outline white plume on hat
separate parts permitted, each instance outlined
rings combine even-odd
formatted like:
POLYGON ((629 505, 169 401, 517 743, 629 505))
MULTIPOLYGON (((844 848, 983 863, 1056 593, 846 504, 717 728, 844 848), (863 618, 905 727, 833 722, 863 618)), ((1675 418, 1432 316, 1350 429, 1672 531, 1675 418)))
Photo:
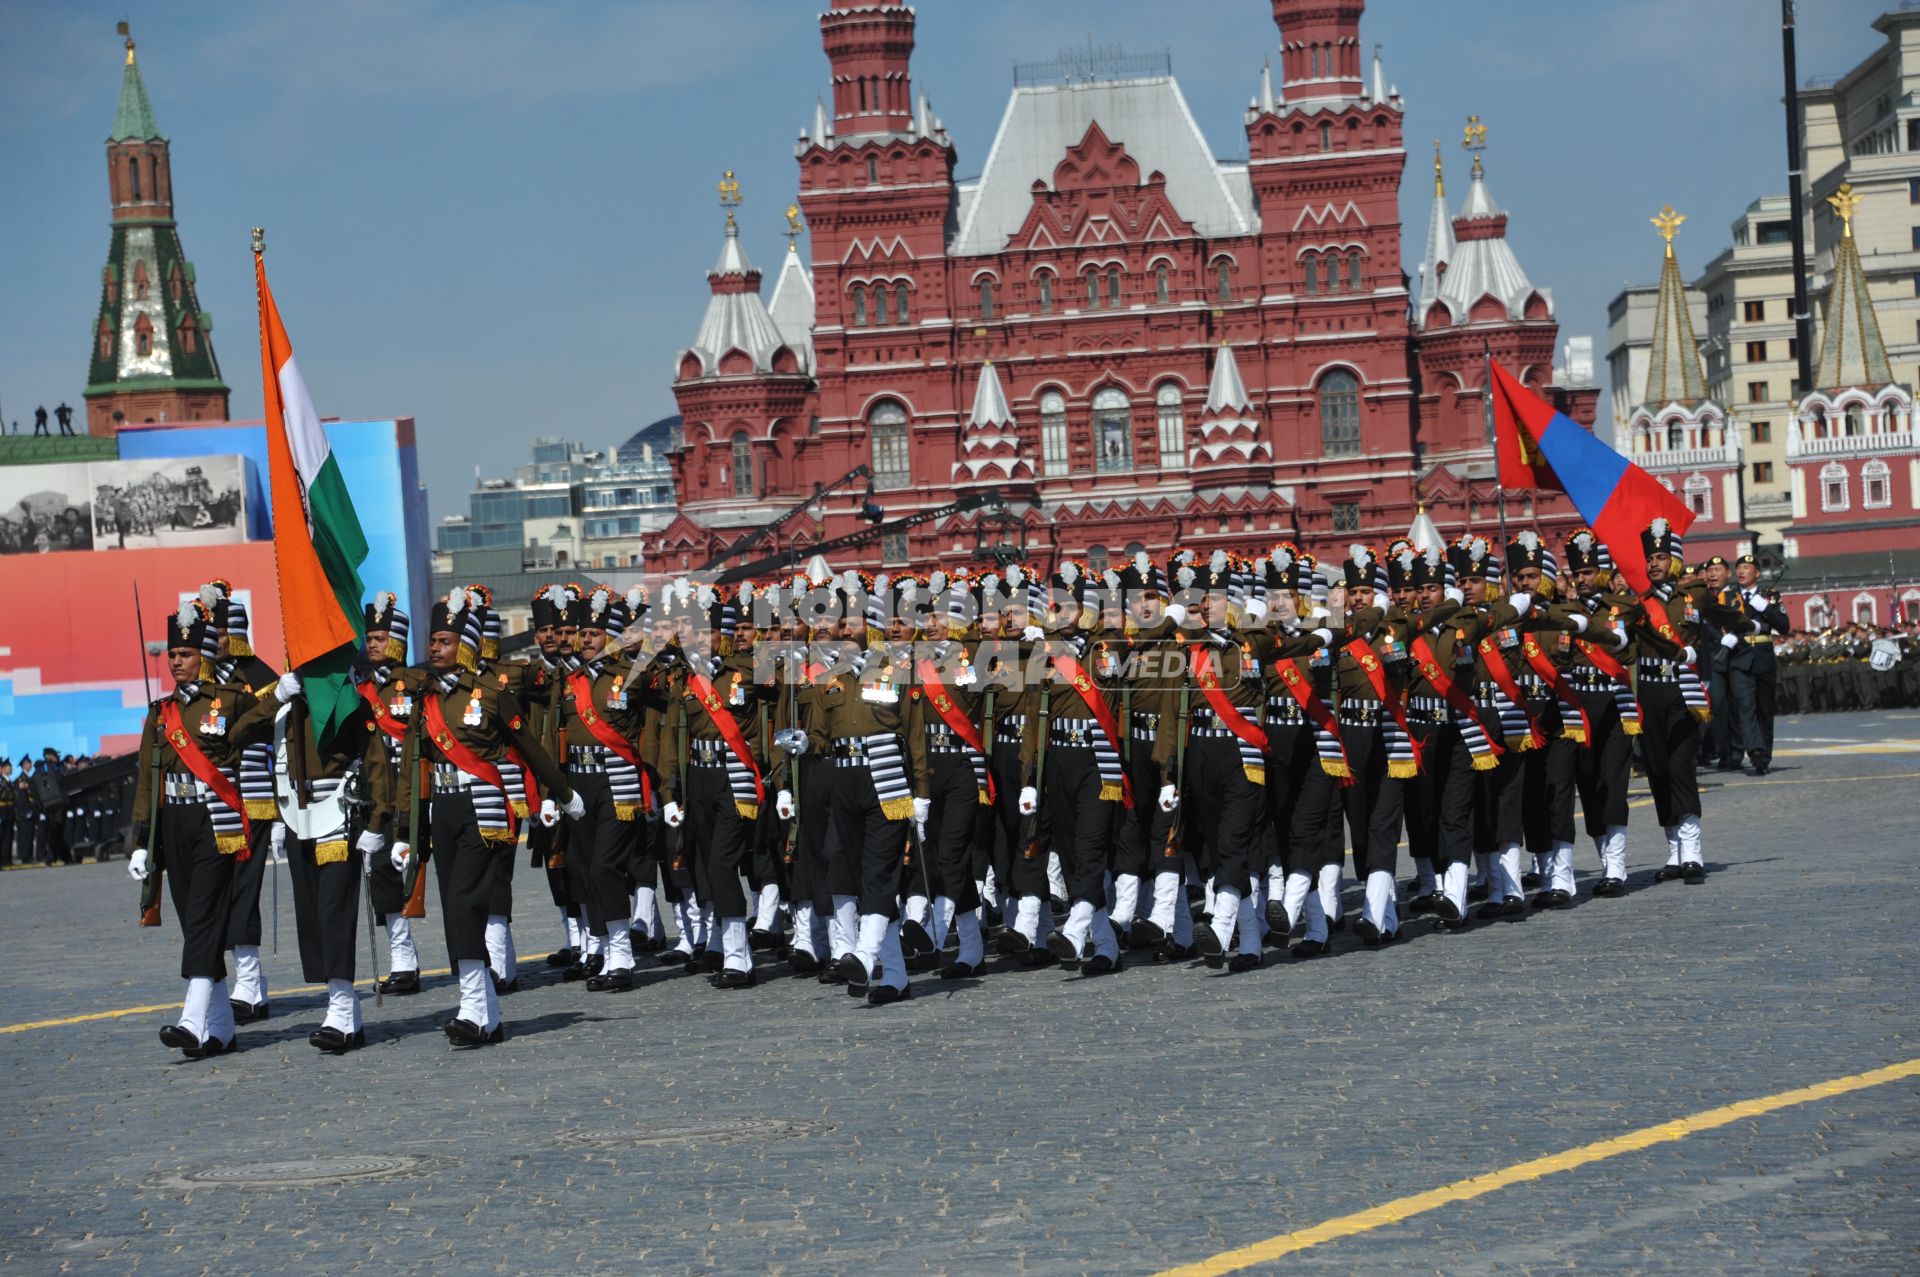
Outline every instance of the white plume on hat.
POLYGON ((1430 568, 1438 568, 1444 559, 1439 547, 1429 546, 1421 555, 1430 568))
POLYGON ((929 576, 928 586, 931 593, 936 596, 944 592, 948 584, 948 578, 945 572, 937 569, 929 576))
POLYGON ((446 601, 446 606, 450 616, 464 613, 469 606, 470 598, 468 591, 463 587, 456 587, 449 592, 446 601))
POLYGON ((1284 573, 1290 569, 1294 562, 1294 557, 1291 551, 1283 546, 1275 549, 1270 557, 1269 561, 1274 569, 1279 572, 1284 573))
POLYGON ((883 572, 877 575, 874 580, 874 593, 885 593, 892 583, 891 575, 883 572))
POLYGON ((1657 539, 1664 538, 1668 535, 1670 528, 1670 522, 1663 516, 1658 516, 1652 522, 1649 529, 1653 537, 1657 539))
POLYGON ((1196 574, 1192 567, 1183 565, 1176 570, 1176 582, 1179 588, 1183 590, 1192 587, 1196 578, 1196 574))
POLYGON ((220 599, 220 592, 218 587, 215 583, 209 582, 201 586, 198 593, 199 601, 211 610, 220 599))
POLYGON ((1118 592, 1121 586, 1121 580, 1119 574, 1111 568, 1103 572, 1102 581, 1108 591, 1118 592))
POLYGON ((1070 586, 1077 580, 1080 574, 1080 570, 1077 564, 1070 560, 1062 561, 1059 571, 1060 578, 1070 586))
POLYGON ((645 588, 639 585, 634 585, 626 592, 626 601, 630 612, 637 616, 645 600, 645 588))
POLYGON ((541 597, 550 605, 557 609, 563 610, 572 600, 564 584, 556 583, 549 586, 542 593, 541 597))
POLYGON ((1360 567, 1366 566, 1369 560, 1368 549, 1362 545, 1354 544, 1349 546, 1349 557, 1351 562, 1360 567))
POLYGON ((602 617, 612 602, 613 598, 612 592, 605 586, 598 586, 593 591, 589 600, 589 611, 590 619, 597 620, 602 617))
POLYGON ((1136 552, 1133 559, 1133 565, 1136 572, 1144 579, 1152 579, 1152 566, 1150 558, 1145 551, 1141 550, 1136 552))
POLYGON ((1218 575, 1226 570, 1228 560, 1225 550, 1215 549, 1209 559, 1209 569, 1213 574, 1218 575))
POLYGON ((376 615, 387 612, 394 606, 397 600, 396 595, 390 591, 381 591, 376 593, 374 601, 374 607, 376 615))
POLYGON ((710 609, 716 601, 717 596, 711 585, 702 584, 695 592, 694 598, 697 605, 703 611, 710 609))
POLYGON ((901 603, 910 606, 917 598, 917 583, 910 578, 906 578, 901 584, 898 592, 901 603))
POLYGON ((1395 557, 1403 573, 1411 571, 1415 561, 1415 553, 1410 549, 1404 549, 1395 557))
POLYGON ((190 628, 196 621, 198 617, 194 604, 196 600, 190 597, 181 601, 176 614, 176 619, 180 628, 184 631, 190 628))
POLYGON ((1540 539, 1537 533, 1531 530, 1527 530, 1520 533, 1516 539, 1518 543, 1530 554, 1536 551, 1540 544, 1540 539))
POLYGON ((1010 590, 1019 588, 1024 578, 1021 567, 1017 564, 1011 564, 1006 568, 1005 577, 1005 582, 1010 590))

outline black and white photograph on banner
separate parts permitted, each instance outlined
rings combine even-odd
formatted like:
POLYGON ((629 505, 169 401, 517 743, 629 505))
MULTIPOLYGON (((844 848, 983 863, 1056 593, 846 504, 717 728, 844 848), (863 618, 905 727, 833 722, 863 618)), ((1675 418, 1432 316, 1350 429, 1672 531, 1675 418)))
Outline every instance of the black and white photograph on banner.
POLYGON ((137 549, 235 543, 246 540, 244 513, 244 459, 238 456, 201 457, 97 462, 90 465, 95 549, 137 549))
POLYGON ((0 556, 92 549, 93 543, 88 465, 81 464, 15 466, 0 468, 0 556))

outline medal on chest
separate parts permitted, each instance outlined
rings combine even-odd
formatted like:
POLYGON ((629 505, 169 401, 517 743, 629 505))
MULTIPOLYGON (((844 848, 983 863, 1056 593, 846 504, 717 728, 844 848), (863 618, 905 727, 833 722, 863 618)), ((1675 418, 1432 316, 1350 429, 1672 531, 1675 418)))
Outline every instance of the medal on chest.
POLYGON ((874 704, 897 705, 899 701, 899 688, 891 681, 894 669, 890 661, 880 670, 879 681, 862 685, 862 700, 874 704))
POLYGON ((615 674, 606 698, 606 707, 610 710, 624 710, 627 706, 627 689, 622 675, 615 674))
POLYGON ((737 671, 733 674, 729 687, 727 704, 732 707, 740 707, 746 705, 747 697, 742 674, 737 671))
POLYGON ((227 720, 223 712, 223 702, 221 698, 215 697, 206 713, 201 718, 198 729, 200 734, 211 736, 224 736, 227 732, 227 720))
POLYGON ((1520 637, 1517 631, 1511 627, 1505 627, 1498 632, 1497 642, 1499 647, 1510 649, 1519 645, 1520 637))
POLYGON ((480 726, 483 721, 483 707, 481 699, 477 693, 469 698, 462 716, 462 721, 465 726, 472 727, 480 726))
POLYGON ((389 702, 389 712, 391 716, 400 719, 404 719, 410 716, 412 704, 411 697, 403 692, 397 692, 389 702))
POLYGON ((1240 647, 1240 656, 1241 672, 1243 677, 1256 678, 1260 677, 1260 662, 1254 655, 1250 644, 1242 643, 1240 647))

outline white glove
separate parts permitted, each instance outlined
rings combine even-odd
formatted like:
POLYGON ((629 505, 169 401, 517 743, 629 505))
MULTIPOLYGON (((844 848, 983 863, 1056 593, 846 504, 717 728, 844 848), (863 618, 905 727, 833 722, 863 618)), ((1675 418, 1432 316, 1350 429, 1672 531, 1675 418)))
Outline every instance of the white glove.
POLYGON ((283 854, 288 834, 287 828, 284 823, 276 821, 272 824, 270 832, 270 849, 273 856, 278 857, 283 854))
POLYGON ((134 850, 129 861, 128 868, 129 877, 137 881, 145 881, 149 874, 149 853, 145 848, 134 850))
POLYGON ((584 818, 586 811, 584 800, 579 793, 575 792, 561 808, 566 817, 576 821, 584 818))
POLYGON ((1243 606, 1242 611, 1252 625, 1259 625, 1267 615, 1268 609, 1264 602, 1257 600, 1249 599, 1243 606))
POLYGON ((1171 812, 1177 809, 1179 802, 1179 798, 1175 785, 1168 784, 1161 787, 1158 798, 1159 808, 1164 812, 1171 812))
POLYGON ((792 819, 796 810, 791 792, 783 789, 777 793, 775 806, 778 817, 783 820, 792 819))
POLYGON ((378 853, 386 847, 386 836, 371 829, 362 832, 358 837, 355 845, 357 850, 367 855, 373 855, 378 853))
POLYGON ((1038 804, 1037 790, 1033 786, 1022 787, 1018 801, 1018 808, 1021 814, 1032 814, 1036 812, 1038 804))
POLYGON ((1310 611, 1309 619, 1317 621, 1323 621, 1329 619, 1331 615, 1330 611, 1324 606, 1316 606, 1310 611))
POLYGON ((404 874, 410 853, 410 845, 403 841, 394 843, 389 853, 390 862, 396 873, 404 874))
POLYGON ((1042 640, 1045 636, 1045 632, 1038 626, 1030 624, 1023 629, 1022 640, 1031 642, 1042 640))
POLYGON ((542 800, 538 815, 538 819, 543 827, 552 828, 558 824, 560 817, 559 807, 553 799, 547 798, 542 800))
POLYGON ((1448 602, 1459 605, 1464 603, 1464 593, 1456 587, 1449 586, 1444 589, 1443 596, 1448 602))
POLYGON ((285 704, 303 693, 303 681, 297 673, 290 671, 281 675, 275 685, 274 692, 277 702, 285 704))
POLYGON ((1164 616, 1178 628, 1186 628, 1188 614, 1184 606, 1176 603, 1169 603, 1164 610, 1164 616))
POLYGON ((1723 634, 1719 645, 1724 649, 1731 650, 1735 648, 1739 645, 1739 637, 1731 633, 1723 634))
POLYGON ((1310 631, 1311 636, 1319 640, 1323 648, 1329 649, 1333 646, 1335 637, 1331 630, 1323 627, 1310 631))
POLYGON ((1685 647, 1683 655, 1684 662, 1690 665, 1696 664, 1698 660, 1698 656, 1695 648, 1690 645, 1685 647))
POLYGON ((912 818, 916 824, 923 828, 930 816, 931 804, 929 799, 917 797, 913 799, 912 818))
POLYGON ((1574 612, 1569 614, 1569 618, 1574 628, 1575 633, 1584 633, 1588 628, 1588 619, 1584 613, 1574 612))
POLYGON ((666 802, 663 812, 664 820, 667 827, 672 828, 680 828, 684 822, 685 814, 679 802, 666 802))
POLYGON ((1619 626, 1614 629, 1612 637, 1616 647, 1623 650, 1627 647, 1630 640, 1629 630, 1624 626, 1619 626))
POLYGON ((798 757, 808 752, 809 740, 805 730, 798 728, 786 728, 775 733, 774 742, 776 746, 789 754, 798 757))
POLYGON ((1509 606, 1516 612, 1522 616, 1527 615, 1532 608, 1533 596, 1531 592, 1518 592, 1508 597, 1509 606))

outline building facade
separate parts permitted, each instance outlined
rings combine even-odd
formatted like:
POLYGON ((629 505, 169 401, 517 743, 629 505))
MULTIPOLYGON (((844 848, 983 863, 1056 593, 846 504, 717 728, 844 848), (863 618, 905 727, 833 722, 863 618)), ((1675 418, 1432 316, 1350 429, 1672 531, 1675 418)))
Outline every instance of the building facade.
POLYGON ((194 265, 186 259, 175 220, 169 141, 159 131, 136 57, 134 40, 128 36, 122 86, 107 150, 112 234, 107 262, 101 272, 101 299, 94 331, 85 397, 88 434, 111 436, 127 423, 226 419, 229 396, 211 342, 212 318, 198 306, 194 265))
MULTIPOLYGON (((1424 271, 1417 299, 1400 264, 1404 102, 1361 53, 1362 0, 1270 0, 1281 37, 1280 68, 1263 71, 1243 122, 1249 159, 1218 161, 1163 58, 1022 68, 978 180, 956 180, 957 145, 928 101, 910 88, 916 14, 897 0, 835 0, 819 20, 833 84, 795 148, 809 253, 788 252, 769 304, 732 223, 738 185, 722 182, 729 217, 699 334, 678 359, 674 386, 686 439, 672 459, 680 511, 648 556, 656 569, 695 568, 748 527, 773 525, 765 548, 796 549, 861 528, 869 500, 892 519, 942 507, 964 492, 996 488, 1024 523, 1030 556, 1044 564, 1064 554, 1101 564, 1134 549, 1241 547, 1289 537, 1326 548, 1403 534, 1421 502, 1444 528, 1491 525, 1496 509, 1484 399, 1486 353, 1590 425, 1598 390, 1555 383, 1558 332, 1550 290, 1534 286, 1513 255, 1477 155, 1468 197, 1424 271), (808 499, 864 465, 872 481, 808 499)), ((843 556, 863 566, 965 562, 976 543, 977 519, 965 514, 930 521, 843 556)))

